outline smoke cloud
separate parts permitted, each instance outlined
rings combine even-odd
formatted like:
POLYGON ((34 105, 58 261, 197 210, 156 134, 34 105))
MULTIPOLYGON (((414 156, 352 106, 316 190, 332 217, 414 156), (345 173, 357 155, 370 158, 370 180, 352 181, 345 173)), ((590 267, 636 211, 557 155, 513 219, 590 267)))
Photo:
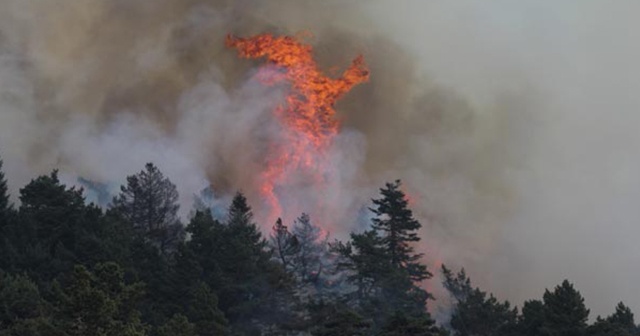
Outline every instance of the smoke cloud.
MULTIPOLYGON (((0 3, 0 151, 14 193, 32 177, 58 167, 68 183, 77 183, 78 177, 104 184, 112 191, 151 160, 178 185, 184 215, 190 211, 192 196, 210 184, 223 199, 238 189, 247 193, 259 216, 263 207, 255 186, 264 161, 265 143, 279 140, 279 127, 270 114, 283 99, 283 88, 265 87, 253 78, 261 62, 236 59, 235 52, 223 47, 226 33, 246 36, 259 33, 294 34, 310 31, 318 60, 324 70, 344 69, 355 55, 363 53, 372 73, 370 82, 356 87, 337 106, 344 126, 330 155, 334 169, 330 185, 317 197, 331 199, 332 230, 336 237, 361 228, 356 219, 359 210, 384 182, 401 178, 424 227, 422 235, 429 262, 466 267, 478 285, 518 304, 524 299, 540 297, 544 289, 568 278, 575 282, 595 314, 608 314, 621 299, 640 312, 632 285, 640 281, 640 273, 635 268, 640 250, 635 243, 640 192, 637 126, 640 90, 638 28, 632 13, 640 6, 630 0, 613 3, 498 0, 481 4, 470 1, 406 1, 216 0, 86 0, 8 0, 0 3)), ((301 190, 290 201, 313 195, 314 190, 301 190)))

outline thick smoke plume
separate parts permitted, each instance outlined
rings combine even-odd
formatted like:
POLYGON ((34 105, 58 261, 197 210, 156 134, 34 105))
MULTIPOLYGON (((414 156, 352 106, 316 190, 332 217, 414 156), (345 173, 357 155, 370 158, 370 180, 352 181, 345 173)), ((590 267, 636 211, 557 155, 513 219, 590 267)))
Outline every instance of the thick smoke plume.
MULTIPOLYGON (((597 314, 607 314, 617 300, 626 299, 640 275, 621 265, 634 265, 631 235, 636 232, 638 184, 638 160, 631 155, 638 144, 636 111, 640 104, 636 96, 639 49, 628 44, 638 38, 626 0, 607 7, 571 2, 560 7, 529 0, 516 4, 500 0, 484 7, 472 2, 427 1, 193 0, 50 0, 8 0, 0 3, 0 151, 14 192, 34 176, 58 167, 71 184, 83 179, 103 184, 112 190, 152 160, 178 185, 185 215, 192 205, 192 196, 211 184, 220 200, 239 189, 246 192, 259 213, 262 205, 255 188, 263 163, 264 143, 278 140, 279 126, 270 113, 282 101, 283 89, 265 87, 253 78, 260 63, 237 59, 234 52, 223 47, 227 32, 243 37, 259 33, 292 34, 311 32, 317 57, 325 71, 339 73, 355 55, 363 53, 372 71, 370 83, 354 88, 337 106, 344 124, 333 157, 335 173, 323 196, 332 200, 335 221, 330 228, 337 237, 360 228, 357 219, 358 211, 385 181, 401 178, 425 227, 422 237, 432 268, 439 262, 466 267, 479 285, 514 301, 536 297, 565 277, 573 278, 597 314)), ((312 194, 315 190, 301 190, 292 200, 312 194)), ((640 301, 626 303, 639 310, 640 301)))

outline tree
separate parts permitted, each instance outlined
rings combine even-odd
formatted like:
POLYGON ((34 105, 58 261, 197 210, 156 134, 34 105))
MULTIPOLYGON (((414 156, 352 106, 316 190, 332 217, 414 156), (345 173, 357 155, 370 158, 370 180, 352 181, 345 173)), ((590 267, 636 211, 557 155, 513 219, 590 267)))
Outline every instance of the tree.
POLYGON ((295 267, 295 260, 294 259, 298 253, 299 247, 298 240, 296 236, 290 233, 287 226, 283 225, 282 221, 279 217, 272 229, 272 233, 270 237, 272 247, 273 247, 275 257, 280 261, 285 269, 293 271, 295 267))
MULTIPOLYGON (((14 268, 26 271, 37 282, 44 280, 49 281, 54 278, 60 273, 70 271, 76 263, 88 263, 106 257, 102 244, 87 244, 89 235, 96 235, 102 220, 102 211, 94 205, 86 205, 82 189, 68 188, 59 181, 57 170, 49 175, 41 176, 33 180, 20 190, 21 205, 13 224, 6 227, 6 236, 10 237, 13 252, 11 257, 14 268)), ((94 239, 95 243, 102 239, 94 239)))
POLYGON ((10 326, 19 320, 34 319, 45 315, 45 302, 42 298, 36 284, 24 275, 15 275, 17 276, 8 275, 4 276, 0 275, 0 326, 10 326))
POLYGON ((141 282, 128 285, 123 282, 124 274, 118 265, 114 263, 98 264, 92 273, 84 267, 79 265, 75 267, 73 272, 67 281, 62 281, 65 285, 55 282, 53 286, 56 299, 56 308, 55 323, 70 336, 98 335, 113 336, 123 335, 128 336, 143 336, 147 334, 147 327, 141 323, 136 306, 143 293, 141 282))
POLYGON ((8 192, 7 181, 4 173, 2 169, 3 167, 3 162, 0 157, 0 230, 5 226, 8 219, 8 213, 10 209, 10 201, 8 192))
POLYGON ((179 314, 175 314, 168 322, 158 328, 157 336, 197 336, 194 324, 190 323, 186 316, 179 314))
POLYGON ((220 299, 220 306, 231 320, 236 320, 242 317, 251 316, 259 308, 269 289, 267 268, 270 264, 271 255, 267 249, 267 243, 253 221, 253 213, 243 193, 236 193, 229 208, 226 226, 223 232, 223 247, 216 251, 222 273, 223 271, 224 282, 219 293, 220 299))
POLYGON ((454 309, 450 321, 450 326, 456 335, 461 336, 489 336, 510 335, 515 332, 517 317, 517 309, 511 308, 509 302, 500 303, 492 294, 487 297, 487 293, 482 291, 478 288, 473 288, 470 279, 462 268, 456 275, 443 264, 442 271, 445 278, 443 284, 445 288, 449 291, 455 303, 454 309))
POLYGON ((347 335, 360 336, 371 335, 371 322, 366 320, 363 316, 346 305, 339 303, 322 303, 312 304, 310 308, 311 318, 311 335, 316 336, 340 336, 347 335))
POLYGON ((121 187, 121 193, 113 199, 111 206, 113 210, 131 223, 138 233, 154 244, 163 254, 172 253, 184 236, 184 231, 177 215, 179 208, 178 200, 179 196, 175 185, 163 175, 157 167, 151 163, 147 163, 144 170, 135 175, 127 176, 127 185, 121 187))
POLYGON ((378 336, 405 336, 422 335, 420 336, 440 335, 442 331, 437 327, 432 319, 425 315, 414 317, 405 315, 402 313, 397 312, 388 319, 387 323, 383 326, 382 331, 378 336))
POLYGON ((413 217, 413 213, 408 207, 408 201, 400 188, 401 183, 398 179, 395 183, 387 183, 385 188, 380 189, 383 198, 372 200, 375 206, 369 209, 377 216, 371 220, 373 221, 372 228, 381 234, 382 238, 382 242, 389 256, 391 265, 393 268, 405 270, 412 280, 417 281, 421 281, 430 278, 431 274, 426 270, 426 266, 415 262, 423 256, 420 254, 414 254, 414 248, 409 244, 421 240, 417 235, 417 230, 421 228, 421 224, 413 217))
POLYGON ((584 304, 584 299, 568 280, 564 280, 561 285, 555 287, 553 293, 546 289, 543 297, 544 309, 544 321, 541 330, 541 335, 556 336, 578 336, 585 335, 589 311, 584 304))
MULTIPOLYGON (((275 302, 282 296, 283 290, 288 284, 288 278, 280 265, 272 260, 272 254, 265 240, 253 220, 252 210, 243 194, 237 192, 228 210, 226 221, 221 223, 213 219, 210 212, 197 212, 187 227, 187 231, 191 234, 191 238, 177 256, 178 264, 186 281, 193 281, 199 277, 217 294, 220 308, 224 313, 232 329, 251 334, 260 328, 256 325, 261 321, 274 322, 283 307, 275 302)), ((190 321, 197 324, 195 319, 188 315, 190 321)))
POLYGON ((323 240, 321 229, 317 226, 313 225, 308 214, 303 213, 294 223, 293 232, 298 246, 294 260, 296 272, 301 282, 306 283, 315 283, 320 279, 323 274, 324 266, 324 260, 327 256, 327 245, 326 240, 323 240))
POLYGON ((413 216, 404 193, 400 189, 400 180, 394 183, 388 183, 380 191, 383 197, 373 200, 374 207, 369 209, 376 215, 372 222, 372 229, 359 234, 351 234, 351 241, 346 244, 338 243, 332 247, 342 256, 338 266, 351 272, 348 280, 358 287, 356 296, 364 313, 374 317, 374 321, 377 327, 384 325, 386 319, 398 313, 413 317, 428 317, 426 310, 426 302, 432 296, 419 286, 420 282, 433 276, 420 261, 422 254, 415 253, 412 244, 420 240, 416 232, 422 226, 413 216))
POLYGON ((521 334, 525 336, 535 336, 540 335, 544 322, 545 316, 544 305, 542 301, 538 300, 531 300, 525 302, 522 309, 522 315, 520 319, 518 328, 521 334))
POLYGON ((212 336, 224 334, 226 329, 227 321, 218 307, 218 298, 205 283, 199 282, 191 286, 188 296, 188 303, 185 310, 189 319, 193 324, 197 335, 202 336, 212 336))
POLYGON ((640 330, 636 325, 634 319, 634 315, 629 307, 625 306, 621 301, 616 307, 615 312, 611 315, 604 319, 598 316, 594 324, 588 327, 587 331, 587 335, 592 336, 634 336, 639 334, 640 330))
POLYGON ((4 173, 2 169, 3 162, 0 158, 0 255, 4 256, 0 261, 0 268, 8 269, 15 254, 12 250, 12 246, 9 235, 8 228, 11 209, 7 183, 4 173))

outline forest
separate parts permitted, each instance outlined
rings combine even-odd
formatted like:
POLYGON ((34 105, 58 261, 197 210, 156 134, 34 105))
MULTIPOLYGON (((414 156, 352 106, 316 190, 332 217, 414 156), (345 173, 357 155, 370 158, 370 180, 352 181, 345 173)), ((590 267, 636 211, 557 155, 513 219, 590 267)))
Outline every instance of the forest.
POLYGON ((106 208, 87 202, 83 189, 63 185, 56 171, 35 178, 11 198, 0 160, 0 336, 59 336, 102 335, 106 336, 321 335, 394 335, 527 336, 640 335, 632 310, 620 302, 607 317, 592 317, 579 291, 567 280, 550 289, 541 289, 543 297, 529 300, 519 308, 474 286, 465 270, 432 269, 414 249, 421 223, 415 218, 399 181, 384 184, 369 205, 372 219, 367 230, 352 233, 347 241, 328 240, 308 215, 302 213, 294 223, 275 222, 269 234, 262 234, 244 195, 237 192, 223 217, 215 216, 203 205, 196 204, 186 223, 179 216, 177 187, 151 162, 128 178, 106 208), (452 303, 448 320, 436 322, 426 306, 434 298, 422 284, 435 280, 434 273, 439 272, 452 303))

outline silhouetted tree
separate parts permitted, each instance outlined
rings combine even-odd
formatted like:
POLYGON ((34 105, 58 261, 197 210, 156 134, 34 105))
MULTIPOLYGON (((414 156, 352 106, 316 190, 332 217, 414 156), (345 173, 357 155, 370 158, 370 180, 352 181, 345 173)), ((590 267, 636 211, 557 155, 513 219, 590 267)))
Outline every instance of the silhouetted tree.
POLYGON ((539 300, 531 300, 525 302, 522 309, 522 315, 519 322, 519 328, 520 333, 524 336, 535 336, 540 335, 544 323, 545 317, 545 310, 543 302, 539 300))
POLYGON ((160 171, 154 164, 148 163, 142 171, 135 175, 127 176, 127 184, 121 187, 121 193, 113 199, 111 206, 113 210, 131 223, 137 232, 154 244, 164 254, 173 252, 179 243, 184 237, 184 232, 177 215, 179 208, 178 200, 179 196, 175 185, 167 178, 160 171))
POLYGON ((139 313, 136 309, 136 305, 143 292, 142 284, 138 283, 128 285, 124 283, 124 276, 119 266, 114 263, 98 264, 92 273, 82 266, 75 267, 70 279, 63 281, 64 285, 54 284, 54 292, 56 296, 56 307, 55 324, 69 336, 101 335, 110 336, 124 335, 129 336, 146 336, 148 327, 141 323, 139 313))
POLYGON ((270 238, 272 247, 274 251, 274 255, 283 266, 287 270, 293 271, 295 267, 294 264, 294 258, 298 252, 299 246, 297 237, 290 232, 289 231, 287 226, 283 225, 282 220, 278 218, 275 225, 273 226, 270 238))
POLYGON ((6 225, 8 218, 8 213, 10 209, 10 202, 7 183, 3 169, 3 162, 0 157, 0 230, 6 225))
POLYGON ((640 330, 636 325, 634 319, 634 315, 629 307, 625 306, 621 301, 616 307, 616 309, 614 313, 606 318, 597 317, 596 321, 587 329, 587 335, 592 336, 635 336, 640 334, 640 330))
POLYGON ((489 336, 512 335, 516 332, 517 313, 517 309, 511 308, 509 302, 500 303, 492 294, 487 297, 487 293, 482 291, 478 288, 472 288, 470 279, 462 268, 456 275, 444 265, 442 267, 444 278, 443 286, 448 290, 452 297, 455 304, 451 318, 450 325, 455 334, 461 336, 489 336))
POLYGON ((314 304, 310 307, 312 319, 310 325, 311 335, 316 336, 341 336, 346 335, 363 336, 372 334, 372 327, 371 322, 366 320, 363 316, 348 306, 341 303, 320 303, 314 304))
POLYGON ((323 275, 324 267, 327 257, 327 244, 322 235, 321 229, 312 223, 309 215, 303 213, 295 222, 292 231, 296 239, 297 246, 297 250, 294 257, 295 271, 298 278, 302 283, 315 283, 323 275))
POLYGON ((573 285, 566 280, 564 280, 561 285, 555 287, 553 292, 546 290, 543 297, 544 309, 544 321, 541 330, 541 335, 556 336, 578 336, 585 335, 589 311, 584 304, 584 299, 578 291, 574 289, 573 285))
POLYGON ((374 206, 370 209, 375 215, 372 224, 372 229, 360 234, 351 234, 351 241, 346 244, 338 243, 333 247, 341 256, 340 267, 351 271, 350 281, 358 287, 357 296, 364 313, 373 316, 377 327, 382 326, 387 318, 397 313, 413 317, 429 318, 426 309, 426 301, 432 296, 419 286, 420 282, 433 276, 420 261, 422 254, 415 253, 411 244, 420 241, 416 231, 422 226, 413 216, 404 193, 400 189, 400 180, 394 183, 388 183, 380 190, 382 198, 373 200, 374 206))

